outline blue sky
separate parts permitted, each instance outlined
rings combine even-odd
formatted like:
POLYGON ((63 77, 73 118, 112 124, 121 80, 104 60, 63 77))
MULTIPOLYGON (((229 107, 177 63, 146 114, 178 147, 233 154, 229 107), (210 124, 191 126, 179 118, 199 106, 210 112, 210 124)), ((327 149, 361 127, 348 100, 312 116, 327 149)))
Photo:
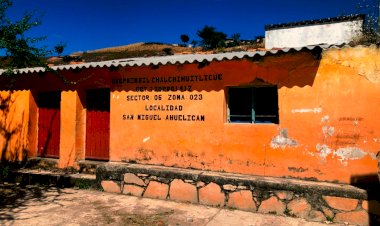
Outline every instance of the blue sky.
POLYGON ((262 1, 246 0, 141 0, 40 0, 13 0, 13 6, 9 9, 8 14, 11 18, 21 18, 25 11, 36 11, 35 15, 42 15, 42 25, 36 27, 29 33, 33 36, 40 36, 44 35, 48 37, 44 44, 51 47, 61 41, 67 44, 64 54, 80 51, 84 51, 139 42, 149 42, 180 43, 180 34, 188 34, 191 40, 198 39, 195 33, 206 25, 213 26, 229 36, 234 33, 240 33, 242 39, 252 39, 256 36, 264 34, 264 25, 314 19, 318 19, 354 13, 358 12, 356 7, 361 0, 269 0, 262 1))

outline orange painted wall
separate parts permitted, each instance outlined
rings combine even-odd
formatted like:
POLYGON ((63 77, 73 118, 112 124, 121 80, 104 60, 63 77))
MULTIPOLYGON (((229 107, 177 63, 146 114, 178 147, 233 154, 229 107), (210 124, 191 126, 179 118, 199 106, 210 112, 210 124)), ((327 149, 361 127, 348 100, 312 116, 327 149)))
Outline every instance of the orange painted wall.
MULTIPOLYGON (((309 51, 270 56, 257 60, 237 60, 208 63, 175 65, 85 69, 70 71, 61 71, 57 74, 38 74, 24 75, 13 81, 11 116, 0 117, 2 123, 10 128, 20 124, 22 129, 15 133, 7 149, 11 153, 17 150, 26 150, 30 156, 36 156, 37 122, 38 111, 33 96, 40 91, 61 90, 61 124, 60 167, 76 166, 77 161, 85 159, 85 89, 111 88, 110 135, 110 161, 132 162, 258 175, 303 178, 351 183, 361 177, 377 174, 376 154, 380 151, 380 93, 380 74, 376 65, 380 58, 380 49, 368 47, 355 47, 357 48, 331 49, 323 52, 321 59, 317 59, 309 51), (279 124, 232 124, 227 122, 226 92, 229 86, 250 86, 257 78, 278 86, 279 124), (187 75, 221 75, 222 80, 210 81, 165 83, 153 83, 152 79, 187 75), (197 122, 164 120, 167 114, 201 115, 206 120, 197 122), (191 86, 191 91, 153 91, 137 92, 136 87, 166 87, 169 86, 191 86), (163 112, 145 110, 145 106, 155 105, 175 105, 183 107, 182 111, 163 112), (136 120, 138 114, 158 114, 161 120, 151 121, 136 120), (128 101, 127 95, 148 95, 150 100, 128 101), (117 84, 123 78, 144 78, 140 82, 117 84), (184 98, 180 100, 167 100, 171 94, 177 94, 184 98), (134 120, 124 120, 123 115, 134 115, 134 120), (201 94, 202 100, 190 100, 191 96, 199 98, 201 94), (33 91, 16 91, 28 88, 33 91)), ((10 84, 3 76, 0 80, 0 90, 7 90, 1 85, 10 84)), ((4 135, 0 134, 0 146, 5 147, 4 135)), ((3 91, 2 98, 10 93, 3 91)))
MULTIPOLYGON (((62 71, 58 73, 37 73, 17 75, 14 79, 4 76, 0 76, 0 90, 12 90, 10 91, 1 91, 2 99, 11 94, 13 99, 18 101, 7 102, 5 106, 9 106, 10 112, 4 117, 4 111, 0 108, 0 119, 3 127, 12 129, 17 125, 21 125, 22 130, 17 129, 18 132, 12 135, 12 142, 18 145, 17 148, 8 145, 6 151, 7 160, 18 161, 22 160, 21 149, 29 157, 37 157, 38 129, 38 109, 36 101, 39 92, 43 92, 61 90, 61 113, 60 146, 58 166, 63 168, 66 167, 78 167, 77 162, 85 159, 85 122, 86 118, 85 101, 85 90, 90 89, 110 87, 107 78, 108 69, 90 69, 88 70, 62 71), (14 156, 19 156, 18 159, 14 156)), ((5 136, 0 132, 0 143, 1 151, 6 145, 5 136)))
POLYGON ((357 177, 377 173, 377 162, 375 156, 380 150, 380 120, 376 115, 380 114, 379 96, 380 92, 379 75, 374 63, 379 59, 379 50, 368 48, 341 49, 324 51, 321 61, 317 60, 308 52, 267 57, 261 61, 242 60, 219 62, 213 62, 204 67, 194 64, 163 66, 156 68, 146 67, 122 68, 119 72, 120 78, 146 78, 151 83, 132 83, 116 84, 112 85, 111 104, 111 131, 110 160, 162 165, 270 176, 305 178, 349 183, 357 177), (278 86, 280 124, 232 124, 226 122, 226 86, 250 85, 257 78, 278 86), (208 75, 210 74, 222 74, 223 79, 213 82, 173 83, 152 83, 152 77, 165 77, 181 75, 208 75), (192 91, 176 92, 136 92, 136 87, 179 86, 192 86, 192 91), (205 115, 205 122, 172 121, 164 120, 167 114, 184 114, 205 115), (144 106, 155 105, 181 105, 184 110, 171 112, 146 111, 144 106), (137 114, 159 114, 162 120, 152 121, 136 120, 137 114), (127 101, 128 95, 149 95, 149 100, 127 101), (170 94, 184 95, 184 100, 174 101, 168 100, 170 94), (204 97, 201 101, 190 100, 190 94, 204 97), (134 120, 123 120, 123 115, 134 115, 134 120), (162 100, 154 100, 155 95, 161 95, 162 100))
POLYGON ((31 133, 29 129, 29 113, 30 91, 0 91, 0 160, 16 161, 20 161, 33 155, 29 150, 31 150, 29 140, 31 133))
POLYGON ((84 116, 85 112, 83 109, 83 105, 79 97, 78 92, 74 91, 63 91, 61 94, 61 118, 60 141, 60 147, 59 166, 62 167, 74 166, 75 168, 77 162, 84 159, 84 146, 85 142, 84 137, 84 127, 85 129, 84 121, 85 117, 84 116))

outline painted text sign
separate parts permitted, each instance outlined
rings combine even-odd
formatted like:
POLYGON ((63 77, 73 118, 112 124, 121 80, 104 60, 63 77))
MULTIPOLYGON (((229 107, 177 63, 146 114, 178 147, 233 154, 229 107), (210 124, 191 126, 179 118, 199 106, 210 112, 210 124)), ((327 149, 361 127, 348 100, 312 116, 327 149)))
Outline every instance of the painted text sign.
POLYGON ((122 116, 122 120, 129 121, 135 120, 142 121, 165 121, 204 122, 207 118, 205 114, 197 111, 201 111, 205 104, 205 94, 199 91, 193 89, 194 85, 201 83, 206 83, 220 81, 224 78, 222 74, 209 74, 207 75, 193 75, 175 76, 157 77, 139 76, 124 78, 116 78, 112 79, 112 85, 116 86, 121 86, 129 92, 120 100, 125 102, 126 109, 134 109, 129 112, 127 110, 122 116), (198 104, 203 106, 196 107, 198 104), (190 111, 190 106, 192 106, 190 111))

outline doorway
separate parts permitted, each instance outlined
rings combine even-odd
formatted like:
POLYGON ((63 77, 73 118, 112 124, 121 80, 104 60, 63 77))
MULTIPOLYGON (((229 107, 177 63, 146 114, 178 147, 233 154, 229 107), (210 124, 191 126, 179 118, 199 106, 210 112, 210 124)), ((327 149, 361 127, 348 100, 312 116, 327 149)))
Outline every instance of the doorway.
POLYGON ((86 91, 86 149, 85 158, 95 160, 109 160, 109 156, 110 122, 110 89, 92 89, 86 91))
POLYGON ((60 106, 61 94, 58 90, 54 92, 45 92, 39 93, 37 97, 38 115, 38 156, 43 157, 59 158, 60 136, 60 106))

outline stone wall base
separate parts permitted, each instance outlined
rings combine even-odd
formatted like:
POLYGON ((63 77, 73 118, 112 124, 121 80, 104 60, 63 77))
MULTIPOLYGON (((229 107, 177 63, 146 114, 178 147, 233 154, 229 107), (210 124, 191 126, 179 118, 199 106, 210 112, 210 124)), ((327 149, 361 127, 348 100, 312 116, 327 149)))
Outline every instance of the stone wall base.
POLYGON ((245 175, 194 170, 158 166, 116 163, 107 163, 98 167, 96 171, 97 181, 104 191, 136 196, 193 203, 219 207, 234 208, 248 211, 304 218, 310 221, 346 223, 357 225, 380 225, 380 199, 371 192, 348 185, 319 182, 304 181, 295 179, 273 178, 245 175))

